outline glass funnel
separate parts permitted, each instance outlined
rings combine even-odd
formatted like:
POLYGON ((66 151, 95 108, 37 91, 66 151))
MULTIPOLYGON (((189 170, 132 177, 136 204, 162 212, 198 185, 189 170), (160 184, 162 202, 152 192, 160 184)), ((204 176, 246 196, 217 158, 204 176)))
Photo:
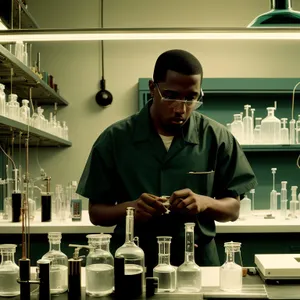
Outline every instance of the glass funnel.
POLYGON ((87 235, 88 241, 89 246, 94 247, 90 251, 87 257, 86 262, 86 293, 90 296, 94 297, 98 297, 108 295, 112 293, 114 285, 114 260, 109 248, 111 235, 107 234, 91 234, 87 235))
POLYGON ((158 246, 158 264, 153 270, 153 277, 157 277, 159 281, 158 282, 158 292, 172 292, 176 290, 176 268, 170 264, 170 251, 171 241, 172 237, 166 236, 157 236, 158 246))
POLYGON ((226 258, 225 263, 221 266, 220 271, 220 286, 221 290, 233 292, 242 290, 242 275, 243 277, 242 268, 241 247, 241 243, 237 242, 231 242, 233 241, 224 243, 226 258))
POLYGON ((19 276, 19 267, 15 264, 14 255, 16 251, 16 245, 10 244, 2 244, 0 247, 0 253, 2 258, 0 268, 0 297, 9 297, 16 296, 20 294, 20 286, 17 280, 19 276))
POLYGON ((51 260, 50 273, 50 290, 51 294, 57 294, 64 293, 68 288, 68 259, 66 255, 60 250, 61 240, 62 236, 60 232, 48 232, 49 246, 49 251, 41 259, 51 260))
POLYGON ((126 232, 125 243, 120 247, 116 250, 115 255, 116 258, 124 258, 125 269, 124 280, 129 287, 133 284, 137 285, 142 286, 144 279, 143 280, 144 274, 144 252, 139 246, 135 244, 134 239, 135 241, 134 234, 134 207, 128 207, 126 211, 127 212, 126 219, 126 232))
POLYGON ((185 223, 185 260, 183 264, 178 267, 177 272, 178 280, 177 282, 179 292, 199 292, 201 289, 201 268, 195 263, 194 256, 194 231, 195 223, 185 223))

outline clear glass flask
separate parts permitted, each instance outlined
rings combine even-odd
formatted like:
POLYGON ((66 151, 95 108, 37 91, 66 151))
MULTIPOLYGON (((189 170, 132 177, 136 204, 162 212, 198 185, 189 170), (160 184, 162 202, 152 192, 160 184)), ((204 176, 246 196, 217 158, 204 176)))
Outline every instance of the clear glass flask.
POLYGON ((279 119, 275 117, 275 108, 273 107, 269 107, 267 108, 268 114, 268 116, 262 120, 261 125, 261 139, 263 144, 280 144, 281 142, 280 133, 281 135, 281 123, 279 119))
POLYGON ((136 285, 142 286, 144 282, 144 251, 133 241, 135 240, 134 235, 134 207, 128 207, 126 211, 127 215, 126 216, 126 232, 125 243, 120 247, 116 250, 115 255, 116 258, 124 258, 125 269, 125 273, 124 280, 127 286, 136 285))
POLYGON ((68 288, 68 259, 66 255, 60 250, 61 240, 62 236, 60 232, 48 232, 49 246, 49 251, 41 259, 51 260, 50 273, 50 290, 51 294, 57 294, 64 293, 68 288))
POLYGON ((7 117, 15 120, 19 121, 20 107, 20 105, 18 101, 17 102, 18 96, 15 94, 10 94, 9 96, 8 94, 7 111, 7 117))
POLYGON ((1 84, 0 85, 0 115, 5 116, 6 114, 6 95, 4 91, 5 89, 5 85, 1 84))
POLYGON ((240 247, 241 249, 241 243, 237 242, 228 242, 224 243, 226 259, 225 263, 220 267, 220 289, 225 291, 234 292, 239 292, 242 288, 242 263, 241 252, 240 247))
POLYGON ((185 223, 185 260, 183 264, 178 267, 177 272, 177 283, 178 291, 183 292, 199 292, 201 289, 201 268, 195 263, 194 256, 194 231, 195 223, 185 223))
POLYGON ((20 286, 17 280, 19 276, 19 268, 15 262, 14 255, 16 251, 16 245, 10 244, 2 244, 0 247, 0 253, 2 258, 0 268, 0 297, 11 297, 16 296, 20 294, 20 286))
POLYGON ((88 245, 94 248, 89 252, 89 253, 86 259, 86 293, 90 296, 95 297, 99 297, 111 294, 113 292, 114 282, 114 259, 111 253, 109 248, 111 235, 107 234, 91 234, 87 235, 88 241, 88 245))
POLYGON ((166 236, 157 236, 158 246, 158 264, 153 270, 153 277, 158 277, 158 292, 172 292, 176 290, 176 268, 170 264, 170 253, 171 241, 172 237, 166 236))
POLYGON ((289 142, 289 131, 287 127, 287 120, 289 119, 285 118, 281 118, 281 125, 282 123, 281 132, 281 143, 284 144, 289 144, 290 140, 289 142))
POLYGON ((253 134, 254 144, 260 144, 262 143, 261 138, 261 126, 262 118, 258 117, 256 118, 255 119, 255 126, 253 134))
POLYGON ((240 114, 234 114, 234 120, 231 125, 231 132, 240 144, 243 144, 244 131, 244 127, 242 119, 242 115, 240 114))

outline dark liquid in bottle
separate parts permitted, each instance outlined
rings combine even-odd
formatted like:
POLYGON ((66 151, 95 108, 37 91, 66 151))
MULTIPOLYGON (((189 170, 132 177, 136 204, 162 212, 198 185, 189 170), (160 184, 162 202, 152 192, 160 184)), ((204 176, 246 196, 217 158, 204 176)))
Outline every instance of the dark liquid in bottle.
POLYGON ((41 198, 41 221, 43 222, 47 222, 51 221, 51 195, 42 195, 41 198))
POLYGON ((13 193, 12 196, 12 222, 20 222, 21 209, 22 195, 21 193, 13 193))

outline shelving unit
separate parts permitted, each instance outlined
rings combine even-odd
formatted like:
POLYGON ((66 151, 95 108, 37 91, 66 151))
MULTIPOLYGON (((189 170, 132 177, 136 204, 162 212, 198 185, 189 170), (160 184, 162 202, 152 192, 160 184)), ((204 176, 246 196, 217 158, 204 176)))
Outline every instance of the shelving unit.
POLYGON ((244 152, 268 152, 272 151, 277 152, 300 152, 300 145, 242 145, 242 150, 243 148, 244 152))
POLYGON ((6 89, 7 93, 10 93, 11 72, 11 68, 13 68, 13 80, 12 89, 14 93, 18 94, 19 97, 24 98, 28 98, 29 87, 33 87, 32 92, 32 98, 38 101, 39 105, 52 104, 56 102, 59 105, 68 105, 68 103, 65 99, 55 92, 55 90, 53 89, 41 79, 25 65, 20 61, 4 47, 0 45, 0 82, 6 84, 6 89))

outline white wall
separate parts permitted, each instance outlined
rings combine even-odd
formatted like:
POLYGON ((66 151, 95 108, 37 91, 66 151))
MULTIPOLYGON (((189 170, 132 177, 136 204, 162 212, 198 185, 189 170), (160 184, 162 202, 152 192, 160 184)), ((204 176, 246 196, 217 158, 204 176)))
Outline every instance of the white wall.
MULTIPOLYGON (((137 82, 139 77, 151 77, 155 60, 160 53, 170 48, 181 48, 191 51, 202 61, 205 77, 300 77, 300 41, 112 41, 105 43, 105 74, 108 90, 115 96, 112 106, 102 109, 94 102, 94 97, 97 92, 100 78, 100 55, 99 42, 46 43, 35 46, 42 52, 42 67, 54 75, 63 96, 70 102, 69 106, 60 110, 58 117, 68 122, 73 146, 67 150, 40 149, 39 154, 41 164, 53 178, 53 183, 66 183, 71 180, 79 180, 92 144, 97 137, 108 125, 137 111, 137 82)), ((246 26, 259 14, 269 10, 269 0, 180 0, 154 0, 150 1, 138 0, 105 0, 104 5, 104 27, 141 27, 220 26, 235 27, 246 26)), ((100 27, 100 0, 28 0, 30 10, 41 27, 71 28, 100 27)), ((32 150, 31 173, 37 174, 34 151, 32 150)), ((300 0, 293 0, 294 9, 300 10, 300 0)))

